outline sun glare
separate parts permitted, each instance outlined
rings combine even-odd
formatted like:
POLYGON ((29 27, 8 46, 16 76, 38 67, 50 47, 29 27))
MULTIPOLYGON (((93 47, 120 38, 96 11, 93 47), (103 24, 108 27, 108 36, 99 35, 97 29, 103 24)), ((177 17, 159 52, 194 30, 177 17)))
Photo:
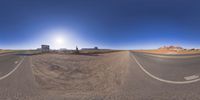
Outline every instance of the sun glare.
POLYGON ((55 40, 55 44, 58 45, 63 45, 65 41, 63 37, 56 37, 55 40))
POLYGON ((74 44, 77 44, 76 39, 78 38, 74 39, 73 36, 74 38, 73 33, 75 33, 68 30, 62 29, 53 29, 46 32, 47 33, 47 37, 49 37, 49 41, 50 39, 49 43, 46 44, 50 44, 52 49, 61 49, 65 48, 66 49, 73 49, 76 45, 74 44))
POLYGON ((55 37, 54 38, 54 44, 55 48, 59 49, 60 48, 64 48, 66 43, 65 42, 65 38, 61 36, 57 36, 55 37))

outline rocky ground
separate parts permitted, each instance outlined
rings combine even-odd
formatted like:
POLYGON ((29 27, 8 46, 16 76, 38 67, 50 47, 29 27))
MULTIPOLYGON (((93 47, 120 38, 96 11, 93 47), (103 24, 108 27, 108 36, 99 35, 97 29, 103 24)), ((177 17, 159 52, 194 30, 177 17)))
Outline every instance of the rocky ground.
POLYGON ((33 72, 35 79, 38 84, 39 87, 43 89, 47 92, 54 95, 60 95, 68 97, 72 96, 79 97, 89 96, 93 95, 100 96, 106 96, 111 95, 117 93, 124 82, 124 78, 126 75, 128 71, 129 59, 129 53, 127 52, 119 52, 115 53, 104 54, 94 55, 66 55, 52 54, 48 54, 38 55, 32 56, 33 72))

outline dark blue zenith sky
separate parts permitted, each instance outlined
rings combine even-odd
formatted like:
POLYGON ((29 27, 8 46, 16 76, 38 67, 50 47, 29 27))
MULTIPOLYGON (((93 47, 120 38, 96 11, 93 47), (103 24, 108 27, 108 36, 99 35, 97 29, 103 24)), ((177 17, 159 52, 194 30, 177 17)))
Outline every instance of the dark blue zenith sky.
POLYGON ((126 49, 142 49, 157 48, 164 45, 177 45, 189 48, 193 47, 200 48, 200 0, 186 0, 0 0, 0 48, 15 49, 22 49, 35 48, 40 46, 40 44, 48 44, 52 45, 52 48, 73 48, 77 45, 80 47, 89 47, 98 46, 103 48, 126 49))

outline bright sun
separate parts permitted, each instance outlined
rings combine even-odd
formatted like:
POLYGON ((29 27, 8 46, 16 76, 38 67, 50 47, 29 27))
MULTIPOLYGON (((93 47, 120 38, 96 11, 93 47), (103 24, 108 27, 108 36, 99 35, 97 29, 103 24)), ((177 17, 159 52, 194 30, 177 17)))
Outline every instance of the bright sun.
POLYGON ((71 40, 70 42, 71 38, 69 38, 71 33, 72 32, 69 32, 65 30, 59 29, 61 30, 57 29, 57 30, 53 30, 48 33, 52 34, 50 35, 52 48, 57 49, 63 48, 67 48, 67 47, 71 46, 71 40))
POLYGON ((59 45, 63 45, 64 43, 64 38, 60 37, 56 37, 55 40, 55 44, 59 45))
POLYGON ((65 41, 64 37, 58 36, 56 37, 54 37, 54 45, 57 49, 60 48, 64 48, 65 46, 65 41))

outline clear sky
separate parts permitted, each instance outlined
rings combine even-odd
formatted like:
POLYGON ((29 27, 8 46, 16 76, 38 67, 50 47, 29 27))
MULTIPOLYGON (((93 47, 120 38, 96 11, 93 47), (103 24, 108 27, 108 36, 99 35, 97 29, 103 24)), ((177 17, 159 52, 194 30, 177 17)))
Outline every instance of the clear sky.
POLYGON ((77 45, 80 47, 92 47, 97 46, 101 48, 126 49, 144 49, 157 48, 164 45, 176 45, 189 48, 192 47, 200 48, 200 1, 198 0, 0 0, 0 48, 11 49, 23 49, 38 48, 42 44, 50 44, 52 48, 73 48, 77 45))

